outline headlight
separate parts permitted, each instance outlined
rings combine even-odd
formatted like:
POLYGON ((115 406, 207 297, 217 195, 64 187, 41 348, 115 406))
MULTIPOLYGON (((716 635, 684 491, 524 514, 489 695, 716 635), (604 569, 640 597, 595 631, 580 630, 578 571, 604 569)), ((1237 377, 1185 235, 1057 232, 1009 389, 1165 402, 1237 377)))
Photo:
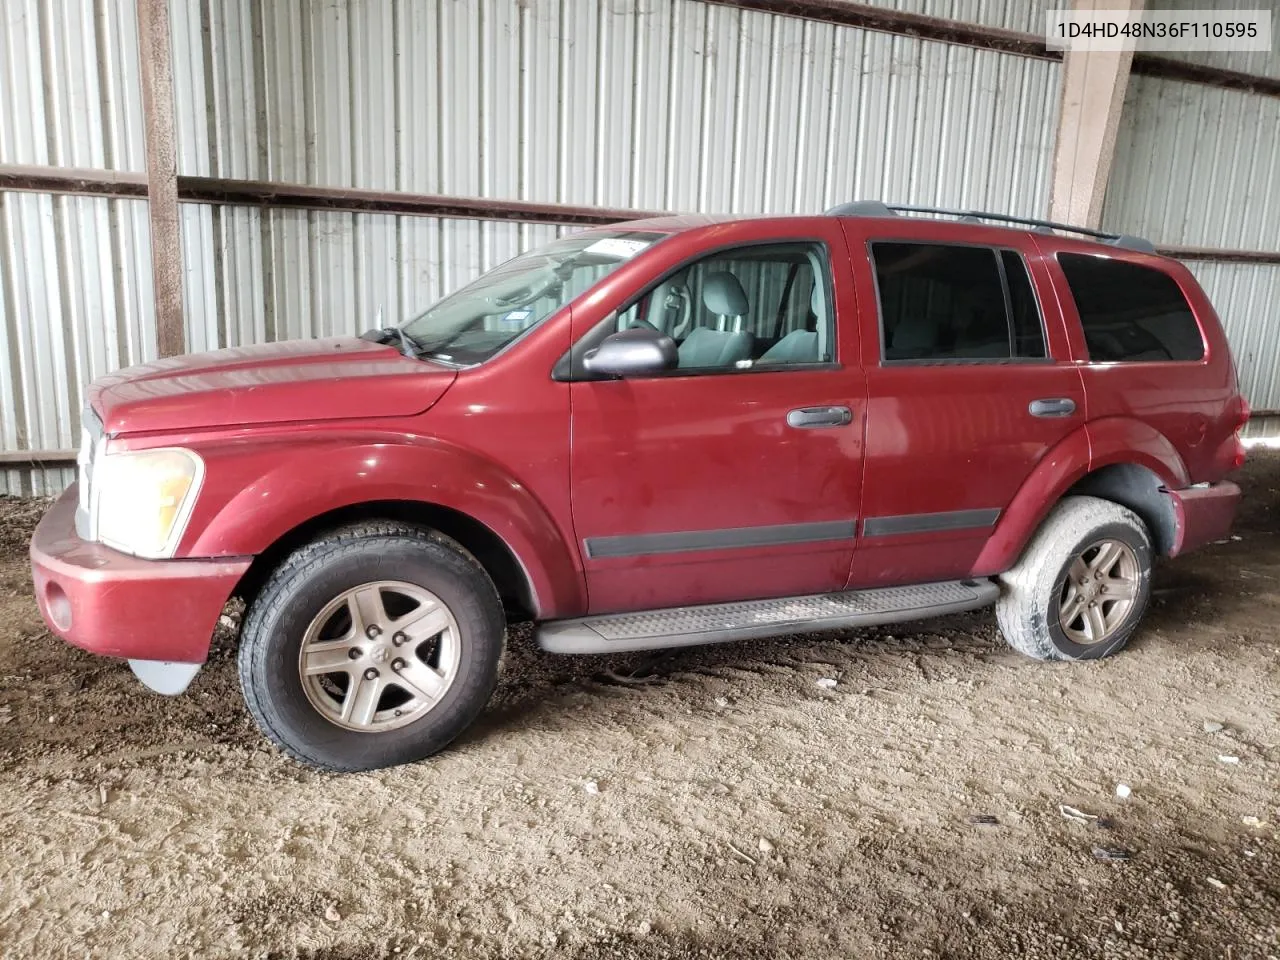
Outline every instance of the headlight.
POLYGON ((180 539, 203 477, 203 462, 194 452, 176 448, 167 448, 130 453, 110 454, 99 457, 93 467, 92 524, 98 540, 121 551, 147 558, 166 558, 172 556, 180 539))

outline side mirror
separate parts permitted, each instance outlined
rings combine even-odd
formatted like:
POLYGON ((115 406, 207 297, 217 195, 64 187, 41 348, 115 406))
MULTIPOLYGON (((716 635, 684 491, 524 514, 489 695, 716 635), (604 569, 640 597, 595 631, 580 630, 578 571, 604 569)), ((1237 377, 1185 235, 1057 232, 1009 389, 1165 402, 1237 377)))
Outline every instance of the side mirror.
POLYGON ((677 348, 673 339, 652 328, 638 327, 614 333, 601 342, 599 346, 584 356, 583 365, 586 371, 592 374, 625 378, 658 373, 675 368, 679 362, 677 348))

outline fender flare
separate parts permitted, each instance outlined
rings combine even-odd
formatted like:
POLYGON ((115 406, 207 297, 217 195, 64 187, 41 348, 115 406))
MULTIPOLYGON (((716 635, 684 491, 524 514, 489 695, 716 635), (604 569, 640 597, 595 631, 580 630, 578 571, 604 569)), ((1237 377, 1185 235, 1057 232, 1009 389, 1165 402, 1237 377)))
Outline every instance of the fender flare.
POLYGON ((277 448, 267 471, 251 480, 212 512, 184 553, 191 557, 256 556, 299 526, 333 511, 379 501, 400 501, 448 508, 479 522, 504 543, 525 572, 537 612, 585 609, 585 587, 579 559, 547 510, 528 488, 490 460, 460 447, 429 438, 399 437, 394 440, 381 437, 351 438, 277 448))
POLYGON ((1089 472, 1114 464, 1127 463, 1144 467, 1156 475, 1167 489, 1180 489, 1190 484, 1188 470, 1181 456, 1167 437, 1145 422, 1129 417, 1108 417, 1086 424, 1090 445, 1089 472))
POLYGON ((1180 489, 1188 484, 1187 466, 1169 440, 1148 424, 1130 417, 1109 417, 1085 424, 1061 440, 1044 455, 1004 510, 972 569, 971 576, 992 576, 1006 571, 1015 563, 1050 510, 1074 485, 1093 471, 1115 464, 1132 464, 1149 470, 1166 489, 1180 489))

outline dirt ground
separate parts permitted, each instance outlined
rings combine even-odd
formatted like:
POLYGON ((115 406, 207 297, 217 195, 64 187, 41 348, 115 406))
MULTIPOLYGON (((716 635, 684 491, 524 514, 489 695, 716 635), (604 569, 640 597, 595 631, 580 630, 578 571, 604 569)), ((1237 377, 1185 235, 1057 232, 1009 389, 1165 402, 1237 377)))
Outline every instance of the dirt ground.
POLYGON ((415 766, 355 777, 317 774, 283 758, 259 737, 240 701, 231 636, 219 637, 212 660, 183 698, 148 694, 123 666, 70 649, 44 631, 32 599, 24 546, 42 505, 0 500, 0 957, 490 958, 495 957, 1169 957, 1280 957, 1280 456, 1256 454, 1247 470, 1239 538, 1161 567, 1146 624, 1122 656, 1095 664, 1039 665, 1006 649, 988 612, 924 624, 696 649, 658 658, 569 659, 539 653, 522 634, 512 637, 499 693, 479 725, 443 756, 415 766), (1062 816, 1060 803, 1100 818, 1083 824, 1062 816), (1129 860, 1100 860, 1094 850, 1127 852, 1129 860))

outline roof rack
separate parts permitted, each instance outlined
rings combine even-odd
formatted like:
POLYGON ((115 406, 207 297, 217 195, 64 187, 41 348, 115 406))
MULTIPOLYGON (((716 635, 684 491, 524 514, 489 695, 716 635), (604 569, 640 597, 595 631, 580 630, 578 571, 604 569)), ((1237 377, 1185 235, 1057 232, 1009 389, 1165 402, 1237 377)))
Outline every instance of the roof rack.
POLYGON ((937 214, 956 217, 962 222, 972 223, 986 221, 1024 225, 1034 228, 1036 232, 1045 233, 1054 230, 1087 236, 1115 246, 1142 252, 1156 253, 1156 247, 1144 238, 1123 234, 1112 233, 1045 220, 994 213, 902 204, 887 204, 880 201, 867 200, 840 204, 825 211, 826 215, 848 217, 882 217, 895 216, 899 213, 937 214))

